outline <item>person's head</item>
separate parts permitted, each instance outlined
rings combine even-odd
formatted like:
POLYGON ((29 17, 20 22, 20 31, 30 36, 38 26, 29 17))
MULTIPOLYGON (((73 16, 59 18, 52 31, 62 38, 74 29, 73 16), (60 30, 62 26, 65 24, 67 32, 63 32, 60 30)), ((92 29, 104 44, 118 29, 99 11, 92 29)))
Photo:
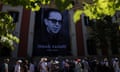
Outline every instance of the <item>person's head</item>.
POLYGON ((4 62, 7 63, 10 61, 7 57, 5 60, 4 58, 4 62))
POLYGON ((48 33, 52 33, 56 34, 61 30, 62 22, 62 16, 61 12, 55 9, 50 9, 45 11, 44 22, 47 28, 48 33))
POLYGON ((21 64, 22 62, 22 60, 18 60, 17 59, 16 64, 21 64))

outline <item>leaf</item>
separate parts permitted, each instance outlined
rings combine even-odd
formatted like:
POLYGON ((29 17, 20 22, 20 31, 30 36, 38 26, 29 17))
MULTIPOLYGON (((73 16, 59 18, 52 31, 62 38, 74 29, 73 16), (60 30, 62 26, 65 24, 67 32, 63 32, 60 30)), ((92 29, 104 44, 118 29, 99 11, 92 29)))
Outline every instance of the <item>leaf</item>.
POLYGON ((69 10, 74 7, 73 6, 72 4, 71 4, 69 4, 66 9, 69 10))
POLYGON ((72 7, 71 3, 72 5, 71 0, 55 0, 55 4, 58 9, 62 11, 66 9, 70 9, 72 7))
POLYGON ((40 6, 37 4, 36 3, 34 8, 32 8, 32 11, 36 11, 40 10, 40 6))
POLYGON ((13 18, 6 12, 0 12, 0 42, 3 46, 7 46, 9 48, 13 49, 14 47, 14 42, 19 43, 19 38, 15 36, 12 35, 14 34, 12 34, 14 30, 15 26, 15 24, 13 22, 13 18))
POLYGON ((80 15, 84 12, 80 10, 76 10, 74 13, 73 20, 74 18, 74 23, 75 23, 80 20, 80 15))

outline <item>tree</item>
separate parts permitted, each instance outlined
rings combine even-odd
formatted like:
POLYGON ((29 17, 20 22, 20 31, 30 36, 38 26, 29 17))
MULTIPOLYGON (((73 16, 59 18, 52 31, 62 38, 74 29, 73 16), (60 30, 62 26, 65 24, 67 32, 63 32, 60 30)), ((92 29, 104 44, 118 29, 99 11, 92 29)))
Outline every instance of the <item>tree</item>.
POLYGON ((113 16, 116 12, 116 11, 120 10, 120 0, 93 0, 93 2, 91 3, 87 3, 85 2, 83 3, 84 7, 83 5, 83 10, 80 9, 76 11, 75 15, 74 16, 74 17, 75 22, 80 19, 79 18, 78 16, 83 13, 84 14, 90 18, 91 19, 99 19, 104 18, 104 16, 108 15, 109 16, 113 16), (76 17, 78 18, 77 20, 76 17))
MULTIPOLYGON (((79 20, 80 18, 79 16, 82 14, 84 14, 90 18, 91 19, 99 19, 105 16, 105 15, 112 16, 116 13, 117 10, 120 10, 120 0, 93 0, 93 1, 89 3, 85 2, 83 2, 83 8, 81 9, 77 9, 74 14, 75 14, 73 19, 74 19, 75 22, 79 20)), ((0 3, 7 4, 14 6, 21 5, 25 7, 25 8, 32 9, 34 11, 39 10, 41 6, 48 5, 52 3, 53 2, 54 2, 55 6, 62 11, 66 9, 70 9, 74 8, 74 4, 76 4, 72 1, 74 0, 17 0, 13 1, 9 0, 1 0, 0 3)))
POLYGON ((119 35, 120 37, 119 29, 119 25, 117 21, 113 21, 111 16, 104 16, 104 18, 97 20, 90 20, 90 21, 89 25, 92 30, 91 30, 89 38, 90 39, 94 41, 94 46, 95 44, 96 48, 105 49, 106 48, 107 49, 111 49, 113 55, 114 54, 118 54, 119 53, 118 50, 120 46, 119 43, 120 45, 120 40, 119 35))
MULTIPOLYGON (((74 13, 73 20, 74 18, 74 22, 78 22, 76 21, 80 20, 80 16, 81 14, 85 14, 87 16, 91 19, 97 19, 95 20, 103 19, 106 15, 108 16, 112 16, 117 12, 115 11, 120 10, 120 0, 93 0, 93 2, 87 3, 88 2, 83 2, 83 8, 81 9, 76 9, 74 13)), ((0 0, 0 4, 8 4, 14 6, 21 5, 25 8, 30 9, 33 11, 39 10, 41 6, 49 5, 50 4, 54 1, 55 6, 62 11, 66 9, 70 9, 74 8, 74 2, 71 0, 13 0, 15 1, 9 0, 0 0)), ((15 26, 14 25, 12 21, 13 21, 11 17, 8 13, 4 13, 0 12, 0 28, 1 28, 0 32, 1 30, 0 35, 0 40, 1 38, 0 42, 3 46, 7 46, 11 48, 13 48, 13 41, 18 42, 19 42, 19 39, 15 36, 13 36, 12 32, 15 26)))
POLYGON ((9 14, 4 12, 0 12, 0 51, 2 52, 0 52, 2 56, 8 56, 4 54, 6 54, 10 55, 11 54, 7 52, 12 52, 10 51, 14 50, 14 42, 19 43, 19 39, 11 33, 13 32, 13 31, 15 27, 15 23, 14 25, 13 20, 12 18, 9 14), (4 53, 6 49, 7 53, 4 53))

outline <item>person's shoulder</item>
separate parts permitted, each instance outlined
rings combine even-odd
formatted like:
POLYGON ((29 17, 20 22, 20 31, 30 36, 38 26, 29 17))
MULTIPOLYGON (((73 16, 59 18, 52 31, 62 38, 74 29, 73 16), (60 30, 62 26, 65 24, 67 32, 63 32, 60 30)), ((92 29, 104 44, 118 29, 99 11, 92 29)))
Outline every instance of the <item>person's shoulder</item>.
POLYGON ((66 38, 65 34, 61 33, 58 33, 57 36, 61 38, 66 38))

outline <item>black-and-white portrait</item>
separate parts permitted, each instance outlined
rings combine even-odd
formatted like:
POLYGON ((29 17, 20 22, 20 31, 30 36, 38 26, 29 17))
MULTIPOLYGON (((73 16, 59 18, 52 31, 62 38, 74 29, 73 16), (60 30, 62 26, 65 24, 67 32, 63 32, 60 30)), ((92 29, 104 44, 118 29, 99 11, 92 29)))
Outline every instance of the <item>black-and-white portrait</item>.
POLYGON ((60 29, 61 31, 62 23, 62 16, 61 12, 60 12, 57 10, 49 10, 48 9, 47 14, 45 14, 44 18, 44 22, 46 26, 47 32, 50 33, 56 34, 59 33, 60 29))
MULTIPOLYGON (((64 13, 56 9, 50 8, 43 8, 41 9, 39 10, 41 11, 36 12, 35 23, 34 38, 34 43, 32 44, 34 44, 33 48, 34 46, 33 51, 34 49, 33 55, 51 55, 49 56, 58 55, 67 55, 69 51, 68 49, 70 48, 69 33, 69 26, 68 26, 69 24, 67 19, 65 18, 64 17, 64 13), (66 51, 68 52, 65 52, 66 51)), ((65 12, 66 14, 68 13, 66 12, 65 12)), ((67 18, 67 15, 66 16, 67 18)))

